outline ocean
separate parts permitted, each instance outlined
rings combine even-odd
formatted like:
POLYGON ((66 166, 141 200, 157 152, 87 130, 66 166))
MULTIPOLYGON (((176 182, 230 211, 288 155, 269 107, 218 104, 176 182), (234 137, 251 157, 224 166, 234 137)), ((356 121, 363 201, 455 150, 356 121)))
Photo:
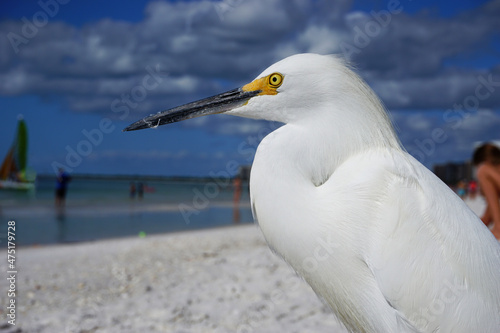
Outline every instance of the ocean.
POLYGON ((240 200, 238 206, 233 203, 234 189, 229 179, 185 179, 121 177, 80 177, 74 176, 69 184, 65 206, 62 210, 55 207, 55 186, 56 182, 54 177, 39 177, 35 192, 10 191, 0 190, 0 217, 2 222, 0 232, 0 246, 7 246, 7 221, 15 221, 15 236, 16 246, 21 246, 92 241, 101 239, 121 237, 146 237, 151 234, 200 229, 242 223, 253 223, 249 200, 248 183, 243 182, 240 200), (144 184, 146 190, 142 199, 137 196, 130 198, 131 182, 144 184))

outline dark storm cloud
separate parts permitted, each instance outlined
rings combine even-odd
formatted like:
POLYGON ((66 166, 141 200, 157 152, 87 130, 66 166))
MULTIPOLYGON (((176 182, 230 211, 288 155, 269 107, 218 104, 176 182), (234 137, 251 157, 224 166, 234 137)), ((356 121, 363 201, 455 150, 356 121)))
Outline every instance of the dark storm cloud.
MULTIPOLYGON (((245 83, 273 62, 291 54, 300 52, 345 53, 345 44, 357 49, 350 58, 390 108, 405 109, 426 109, 449 108, 475 93, 482 77, 493 82, 500 82, 499 70, 458 68, 445 63, 457 57, 475 58, 491 51, 492 40, 500 30, 500 1, 493 1, 482 7, 451 18, 437 18, 422 14, 411 16, 404 13, 404 4, 393 0, 381 11, 369 13, 351 11, 351 1, 257 0, 253 1, 226 0, 219 2, 150 2, 146 8, 144 21, 131 23, 106 19, 77 28, 53 19, 39 29, 35 36, 17 44, 12 35, 25 36, 25 21, 0 21, 0 93, 4 95, 36 94, 61 96, 72 111, 111 113, 113 102, 130 100, 130 112, 152 112, 245 83), (359 45, 360 31, 365 32, 370 25, 379 29, 371 32, 366 45, 359 45), (151 71, 156 72, 156 82, 150 79, 151 71)), ((482 100, 480 107, 499 108, 500 100, 498 92, 482 100)))

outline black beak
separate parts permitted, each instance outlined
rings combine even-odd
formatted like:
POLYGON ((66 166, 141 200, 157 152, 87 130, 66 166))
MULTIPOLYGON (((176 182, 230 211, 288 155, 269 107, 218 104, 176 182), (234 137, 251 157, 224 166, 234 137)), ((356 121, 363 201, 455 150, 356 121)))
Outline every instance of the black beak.
POLYGON ((245 91, 239 88, 214 96, 180 106, 148 116, 126 127, 123 131, 130 131, 144 129, 177 122, 184 120, 207 115, 222 113, 239 107, 245 104, 253 97, 257 95, 261 92, 260 90, 252 91, 245 91))

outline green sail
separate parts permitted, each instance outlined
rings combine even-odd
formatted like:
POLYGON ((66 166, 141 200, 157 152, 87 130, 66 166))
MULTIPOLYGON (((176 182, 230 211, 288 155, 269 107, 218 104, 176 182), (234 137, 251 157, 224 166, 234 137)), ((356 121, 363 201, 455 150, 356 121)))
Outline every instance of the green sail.
POLYGON ((27 166, 28 137, 27 128, 25 121, 21 119, 18 123, 17 136, 15 144, 16 148, 15 147, 16 153, 16 165, 19 171, 25 171, 27 166))

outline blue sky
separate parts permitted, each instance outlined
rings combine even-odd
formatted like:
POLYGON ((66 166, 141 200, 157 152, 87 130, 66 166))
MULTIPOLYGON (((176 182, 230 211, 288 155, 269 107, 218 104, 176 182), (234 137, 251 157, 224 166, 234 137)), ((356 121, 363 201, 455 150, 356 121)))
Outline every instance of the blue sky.
POLYGON ((27 122, 30 137, 29 165, 39 173, 52 173, 55 166, 62 165, 74 173, 176 175, 202 176, 227 172, 229 163, 250 164, 256 147, 262 137, 278 125, 222 115, 196 119, 151 130, 122 133, 121 129, 146 115, 239 86, 251 80, 269 65, 291 54, 304 52, 337 53, 350 60, 387 106, 405 148, 429 168, 435 163, 467 160, 477 142, 499 139, 500 107, 500 1, 412 1, 408 0, 372 1, 234 0, 212 1, 135 1, 127 3, 112 1, 41 0, 29 2, 3 1, 0 5, 0 107, 3 117, 0 127, 0 156, 4 156, 12 142, 18 115, 23 114, 27 122))

